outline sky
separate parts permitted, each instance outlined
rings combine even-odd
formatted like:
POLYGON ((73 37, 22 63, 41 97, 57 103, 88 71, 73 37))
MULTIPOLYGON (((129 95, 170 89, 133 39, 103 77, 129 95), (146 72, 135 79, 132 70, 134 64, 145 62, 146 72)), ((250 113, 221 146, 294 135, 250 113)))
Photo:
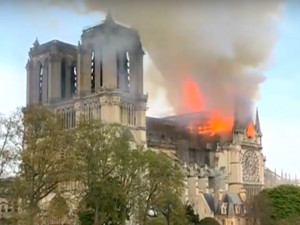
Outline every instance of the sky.
MULTIPOLYGON (((300 80, 300 4, 296 1, 291 0, 284 3, 282 20, 278 24, 280 32, 280 37, 273 51, 271 63, 264 73, 267 79, 260 87, 260 98, 256 104, 259 109, 261 126, 263 134, 263 151, 266 156, 268 168, 276 169, 278 173, 282 169, 293 177, 296 172, 300 178, 300 165, 299 161, 300 157, 300 87, 299 89, 300 80)), ((99 13, 80 14, 71 9, 65 8, 49 7, 43 10, 35 5, 34 1, 27 4, 14 4, 10 1, 0 0, 0 113, 8 114, 26 103, 26 71, 25 66, 28 59, 28 54, 29 50, 36 38, 42 43, 55 39, 75 44, 79 41, 82 30, 88 26, 92 26, 99 23, 104 19, 104 15, 99 13)), ((159 107, 159 99, 157 99, 157 104, 153 104, 154 107, 159 107)), ((159 96, 158 93, 152 96, 159 96)), ((146 59, 149 64, 149 58, 146 59)))

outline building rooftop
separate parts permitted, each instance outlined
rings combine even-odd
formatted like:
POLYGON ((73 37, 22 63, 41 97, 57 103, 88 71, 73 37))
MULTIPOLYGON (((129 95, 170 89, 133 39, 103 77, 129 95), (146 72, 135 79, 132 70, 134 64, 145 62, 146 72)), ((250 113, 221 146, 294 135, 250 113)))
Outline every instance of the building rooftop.
POLYGON ((30 54, 33 55, 38 55, 47 52, 55 51, 67 53, 72 54, 77 54, 77 46, 64 42, 57 40, 52 40, 48 42, 41 44, 40 45, 38 41, 37 38, 33 44, 33 46, 30 50, 30 54))
POLYGON ((82 36, 87 36, 92 35, 96 32, 110 32, 121 35, 130 35, 134 36, 139 39, 139 37, 138 32, 134 29, 118 23, 116 23, 111 14, 112 13, 108 13, 106 16, 105 20, 101 21, 103 22, 99 24, 91 27, 85 28, 83 31, 82 36))

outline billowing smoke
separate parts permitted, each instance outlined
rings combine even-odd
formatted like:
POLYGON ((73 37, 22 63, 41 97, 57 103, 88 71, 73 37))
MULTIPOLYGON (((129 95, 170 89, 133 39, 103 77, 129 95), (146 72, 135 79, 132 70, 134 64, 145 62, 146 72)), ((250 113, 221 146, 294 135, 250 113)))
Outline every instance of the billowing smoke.
MULTIPOLYGON (((141 37, 143 45, 153 62, 155 68, 148 67, 146 74, 146 87, 151 99, 159 89, 166 91, 168 101, 175 113, 182 113, 194 110, 185 102, 184 86, 187 80, 197 83, 200 104, 199 110, 216 110, 225 114, 232 114, 236 97, 241 98, 248 102, 256 100, 259 96, 259 84, 264 81, 262 72, 268 64, 275 43, 278 38, 277 26, 281 0, 265 0, 261 1, 231 0, 214 1, 196 0, 83 0, 84 12, 97 11, 105 13, 110 10, 117 21, 137 29, 141 37)), ((52 0, 52 4, 62 4, 63 1, 52 0)), ((64 0, 70 3, 75 1, 64 0)))

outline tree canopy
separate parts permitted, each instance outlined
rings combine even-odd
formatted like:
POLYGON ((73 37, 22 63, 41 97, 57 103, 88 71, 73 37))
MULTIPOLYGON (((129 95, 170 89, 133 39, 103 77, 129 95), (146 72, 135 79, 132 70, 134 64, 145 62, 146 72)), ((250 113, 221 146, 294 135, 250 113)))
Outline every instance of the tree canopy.
POLYGON ((77 162, 76 167, 73 171, 80 177, 76 177, 84 184, 82 205, 80 216, 82 224, 91 224, 92 220, 94 225, 107 223, 116 224, 124 224, 129 217, 141 224, 149 224, 154 218, 150 219, 148 213, 150 209, 154 209, 168 221, 174 221, 178 218, 174 215, 179 215, 183 210, 182 204, 179 200, 182 191, 183 183, 183 176, 179 167, 175 164, 162 153, 159 154, 135 145, 131 140, 131 136, 127 129, 121 126, 104 124, 96 120, 82 120, 78 126, 74 131, 74 150, 77 162), (172 213, 170 208, 172 204, 172 213))
MULTIPOLYGON (((136 145, 128 128, 115 124, 105 124, 93 119, 80 118, 76 127, 70 130, 64 129, 61 118, 52 111, 40 105, 34 105, 20 111, 14 116, 2 123, 0 139, 4 151, 14 152, 14 159, 18 165, 11 187, 11 201, 18 209, 13 216, 13 222, 32 225, 50 222, 67 223, 78 218, 81 225, 125 224, 128 219, 142 225, 158 224, 179 225, 189 224, 185 214, 185 208, 181 199, 183 191, 183 174, 179 165, 163 153, 154 151, 141 146, 136 145), (156 213, 151 215, 151 211, 156 213)), ((2 169, 0 148, 0 177, 2 169)))
POLYGON ((18 155, 20 162, 18 170, 12 186, 13 198, 18 204, 19 211, 23 213, 18 213, 18 219, 23 221, 23 223, 34 224, 40 220, 43 213, 41 202, 47 198, 52 194, 58 191, 58 185, 63 182, 69 179, 68 166, 70 170, 68 157, 64 157, 67 153, 69 149, 69 144, 68 132, 63 130, 59 119, 50 111, 42 106, 32 106, 23 110, 22 116, 19 116, 20 121, 16 121, 16 124, 20 124, 19 129, 17 146, 19 146, 18 155))
POLYGON ((220 223, 216 220, 213 218, 205 217, 207 218, 202 219, 199 224, 200 225, 220 225, 220 223))
POLYGON ((254 205, 253 209, 254 215, 260 220, 261 224, 268 225, 285 225, 300 224, 300 187, 296 186, 288 185, 283 185, 270 189, 266 189, 261 192, 254 200, 254 205))

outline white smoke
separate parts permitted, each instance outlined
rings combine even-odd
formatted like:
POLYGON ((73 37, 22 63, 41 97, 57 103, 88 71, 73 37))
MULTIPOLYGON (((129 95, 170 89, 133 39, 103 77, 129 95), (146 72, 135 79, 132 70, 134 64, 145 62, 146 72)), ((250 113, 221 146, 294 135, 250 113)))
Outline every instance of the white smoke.
MULTIPOLYGON (((281 0, 250 1, 240 0, 207 1, 203 0, 162 0, 158 1, 140 0, 81 0, 77 6, 82 6, 78 10, 87 13, 93 11, 106 12, 110 10, 117 21, 137 29, 141 36, 142 44, 152 59, 154 64, 146 70, 146 88, 150 95, 150 102, 153 106, 159 90, 165 92, 168 101, 176 113, 189 111, 184 106, 182 94, 182 85, 187 76, 192 77, 197 83, 205 98, 205 110, 218 110, 224 113, 232 113, 235 98, 238 97, 250 102, 259 98, 259 84, 265 80, 262 74, 268 63, 275 43, 278 38, 278 19, 280 15, 280 6, 281 0)), ((70 0, 52 0, 52 4, 60 5, 64 4, 72 4, 70 0)))

